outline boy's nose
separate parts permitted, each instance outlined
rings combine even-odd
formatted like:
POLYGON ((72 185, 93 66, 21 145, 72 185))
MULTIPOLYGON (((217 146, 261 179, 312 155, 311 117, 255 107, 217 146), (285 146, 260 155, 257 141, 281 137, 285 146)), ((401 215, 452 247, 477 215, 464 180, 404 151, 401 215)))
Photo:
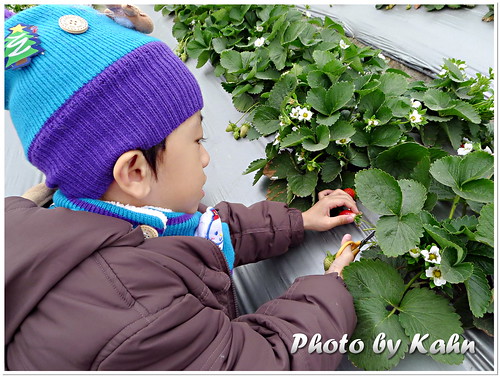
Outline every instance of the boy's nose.
POLYGON ((203 168, 207 167, 210 161, 210 156, 208 152, 204 146, 202 144, 202 151, 201 160, 203 168))

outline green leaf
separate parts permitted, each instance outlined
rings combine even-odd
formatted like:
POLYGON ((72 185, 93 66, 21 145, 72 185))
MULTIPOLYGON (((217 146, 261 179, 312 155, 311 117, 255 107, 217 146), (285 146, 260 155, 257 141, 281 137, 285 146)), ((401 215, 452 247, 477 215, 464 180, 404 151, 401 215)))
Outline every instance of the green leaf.
MULTIPOLYGON (((412 340, 417 333, 421 336, 425 334, 429 334, 428 338, 422 342, 426 350, 429 350, 431 344, 441 339, 443 340, 443 347, 445 347, 446 341, 454 334, 459 334, 463 333, 459 315, 455 313, 448 300, 425 288, 419 289, 412 289, 405 295, 401 303, 400 308, 399 320, 404 329, 407 336, 412 340)), ((450 364, 459 364, 464 360, 464 355, 452 353, 442 355, 438 354, 433 355, 429 352, 430 356, 438 361, 450 364)))
POLYGON ((494 203, 485 205, 481 210, 480 215, 478 222, 476 236, 476 240, 492 247, 494 247, 494 232, 495 234, 494 225, 494 203))
POLYGON ((280 112, 276 108, 269 106, 259 106, 255 111, 253 119, 253 125, 260 133, 264 135, 268 135, 275 132, 279 129, 279 118, 280 112))
POLYGON ((350 164, 351 164, 358 167, 367 167, 370 165, 370 161, 368 157, 367 152, 364 150, 359 149, 355 148, 351 145, 348 145, 346 151, 346 157, 350 164))
POLYGON ((473 272, 474 267, 472 263, 467 262, 455 264, 456 258, 456 252, 452 249, 447 247, 442 250, 440 269, 442 273, 442 277, 448 282, 455 284, 461 283, 470 278, 473 272))
POLYGON ((309 139, 303 141, 302 145, 306 150, 311 151, 317 151, 325 149, 328 145, 330 141, 330 131, 327 125, 318 125, 315 131, 316 135, 316 139, 315 142, 309 139))
POLYGON ((266 197, 267 200, 285 202, 286 204, 287 200, 287 181, 283 179, 279 180, 275 180, 270 182, 267 190, 266 197))
POLYGON ((466 253, 460 244, 460 240, 455 236, 449 233, 445 230, 437 226, 425 224, 423 226, 426 232, 443 248, 450 247, 455 249, 457 252, 456 264, 462 262, 466 255, 466 253))
POLYGON ((456 235, 460 234, 464 234, 468 236, 470 240, 475 240, 475 236, 472 232, 475 230, 478 223, 477 217, 473 216, 463 216, 463 217, 446 220, 442 222, 442 226, 450 233, 456 235))
POLYGON ((247 168, 243 173, 244 175, 262 168, 267 164, 267 159, 261 158, 259 159, 257 159, 251 162, 247 168))
POLYGON ((385 94, 379 89, 377 89, 361 97, 358 105, 358 109, 365 112, 364 114, 364 118, 368 119, 377 112, 377 111, 382 105, 385 101, 385 94))
POLYGON ((382 126, 376 127, 372 130, 371 134, 371 138, 370 145, 372 145, 384 147, 388 147, 392 146, 398 142, 401 136, 402 132, 398 125, 384 125, 382 126))
POLYGON ((349 353, 349 360, 355 365, 366 370, 384 370, 394 367, 404 355, 408 348, 409 340, 406 336, 398 320, 398 316, 391 312, 393 307, 397 307, 404 293, 404 283, 400 275, 393 267, 379 260, 362 260, 345 267, 343 271, 344 280, 353 297, 358 321, 352 339, 361 339, 365 345, 372 345, 379 334, 383 333, 395 344, 400 341, 401 343, 395 355, 389 359, 388 348, 380 354, 376 354, 371 347, 365 347, 364 351, 358 354, 349 353))
POLYGON ((278 71, 274 69, 266 69, 268 70, 256 72, 255 77, 262 80, 277 80, 281 77, 281 73, 278 71))
POLYGON ((377 169, 361 170, 356 175, 355 179, 356 191, 361 202, 369 209, 381 215, 399 215, 401 210, 403 200, 401 190, 397 182, 392 176, 381 170, 377 169))
POLYGON ((241 55, 238 51, 232 50, 226 50, 221 52, 220 57, 220 62, 223 67, 230 73, 236 73, 240 72, 244 69, 241 55))
POLYGON ((401 215, 404 215, 408 213, 419 213, 422 209, 426 200, 427 196, 427 191, 425 187, 417 181, 404 179, 402 180, 398 180, 398 183, 401 189, 403 199, 401 211, 401 215))
POLYGON ((280 148, 285 148, 293 146, 300 144, 308 137, 299 131, 296 131, 291 133, 284 137, 282 141, 280 143, 280 148))
POLYGON ((495 333, 495 322, 496 322, 494 317, 493 314, 487 314, 489 315, 485 315, 481 318, 478 318, 474 317, 473 319, 473 323, 475 327, 481 330, 488 335, 488 336, 493 337, 495 333))
POLYGON ((318 114, 316 118, 318 124, 322 124, 328 126, 334 125, 338 120, 340 117, 340 112, 338 112, 328 117, 318 114))
POLYGON ((326 183, 332 182, 340 173, 342 169, 342 167, 339 160, 331 156, 329 156, 323 163, 321 173, 322 180, 326 183))
POLYGON ((488 153, 483 151, 475 151, 477 152, 470 153, 465 156, 460 163, 459 185, 462 185, 468 182, 478 179, 485 178, 489 178, 493 175, 494 169, 494 157, 488 153))
POLYGON ((340 82, 333 84, 327 91, 323 88, 313 88, 307 93, 306 102, 310 104, 315 109, 321 113, 328 116, 339 110, 346 105, 352 97, 354 92, 354 85, 349 82, 340 82))
POLYGON ((257 82, 252 88, 248 90, 248 93, 253 94, 259 94, 263 91, 264 87, 264 83, 260 82, 257 82))
POLYGON ((437 181, 447 186, 451 187, 456 194, 466 199, 487 203, 492 202, 494 197, 494 185, 492 181, 488 179, 493 173, 493 157, 487 153, 482 151, 479 151, 470 153, 464 157, 456 156, 448 156, 435 161, 430 168, 430 172, 437 181))
POLYGON ((283 151, 285 152, 280 153, 275 157, 267 163, 264 169, 263 174, 269 178, 274 177, 280 179, 287 178, 288 174, 289 174, 295 170, 295 164, 293 158, 289 152, 283 151))
POLYGON ((278 39, 274 39, 270 44, 268 48, 269 48, 269 57, 274 64, 277 70, 281 70, 280 71, 284 69, 287 57, 287 52, 286 48, 282 46, 278 39))
MULTIPOLYGON (((376 225, 376 237, 379 244, 385 255, 393 257, 396 256, 401 255, 416 247, 420 243, 420 238, 423 234, 422 225, 419 215, 413 213, 409 213, 399 218, 396 216, 382 216, 378 221, 376 225)), ((359 194, 358 190, 355 191, 360 195, 359 194)))
POLYGON ((288 182, 292 193, 300 197, 305 197, 310 195, 313 193, 318 181, 318 171, 306 171, 304 175, 297 171, 292 171, 288 176, 288 182))
POLYGON ((439 115, 455 115, 461 118, 463 118, 473 123, 477 124, 481 123, 481 118, 478 112, 470 103, 460 100, 453 100, 452 103, 453 107, 447 110, 443 110, 439 115))
POLYGON ((386 96, 398 96, 404 94, 408 86, 408 82, 404 76, 394 73, 387 73, 380 76, 380 84, 378 88, 383 92, 384 92, 386 96))
POLYGON ((494 182, 488 179, 480 179, 466 183, 459 189, 453 188, 455 193, 463 198, 480 202, 485 203, 489 203, 493 202, 494 198, 494 182))
POLYGON ((305 21, 299 20, 301 21, 297 21, 290 23, 285 32, 282 39, 282 43, 285 44, 295 41, 298 37, 301 32, 306 28, 307 23, 303 22, 305 21))
POLYGON ((346 138, 350 138, 352 136, 356 133, 356 131, 350 122, 341 120, 343 121, 341 121, 336 122, 333 126, 330 127, 330 139, 333 140, 338 140, 346 138))
POLYGON ((414 179, 425 185, 423 186, 428 186, 430 180, 429 175, 429 171, 430 161, 429 152, 427 148, 416 143, 404 143, 392 147, 381 153, 373 162, 373 166, 381 169, 389 173, 397 179, 405 178, 414 179))
POLYGON ((452 108, 454 106, 452 103, 452 99, 450 95, 438 89, 432 88, 426 91, 423 97, 423 100, 426 106, 432 110, 438 111, 439 110, 444 110, 452 108))
POLYGON ((331 85, 331 82, 327 75, 323 72, 319 70, 315 70, 310 72, 309 72, 307 76, 307 81, 310 87, 312 88, 323 87, 327 87, 331 85))
POLYGON ((465 285, 469 301, 469 305, 472 312, 475 317, 482 317, 486 312, 488 308, 491 298, 491 293, 489 285, 485 275, 480 269, 474 268, 473 274, 469 279, 465 281, 465 285))
POLYGON ((252 85, 247 83, 248 84, 243 84, 239 85, 233 90, 231 94, 234 96, 237 96, 247 92, 251 89, 252 89, 252 85))
POLYGON ((245 112, 254 104, 254 100, 249 94, 245 93, 238 96, 232 98, 232 101, 236 109, 241 112, 245 112))
POLYGON ((312 54, 314 60, 320 70, 322 70, 326 64, 334 60, 337 60, 334 54, 328 51, 315 50, 312 54))
POLYGON ((268 105, 279 109, 282 105, 287 100, 290 95, 295 89, 297 85, 297 78, 293 75, 289 73, 289 74, 281 76, 279 80, 274 86, 271 91, 268 101, 268 105))
POLYGON ((226 49, 227 45, 227 38, 223 37, 217 37, 219 38, 214 38, 212 41, 212 45, 215 52, 216 52, 219 54, 223 52, 226 49))
MULTIPOLYGON (((397 97, 390 97, 385 101, 385 106, 386 106, 391 109, 392 113, 395 117, 405 118, 411 111, 412 110, 409 99, 405 98, 397 97)), ((426 113, 426 118, 428 118, 427 115, 426 113)))

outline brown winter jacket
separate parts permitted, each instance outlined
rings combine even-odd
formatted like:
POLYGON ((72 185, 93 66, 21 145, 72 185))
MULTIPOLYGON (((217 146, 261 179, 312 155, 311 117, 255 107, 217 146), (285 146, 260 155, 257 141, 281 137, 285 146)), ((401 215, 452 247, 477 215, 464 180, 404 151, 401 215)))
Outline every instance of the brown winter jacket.
MULTIPOLYGON (((233 289, 227 265, 217 246, 208 240, 197 237, 176 236, 145 239, 139 227, 133 230, 128 222, 110 217, 60 208, 46 209, 20 197, 6 198, 5 259, 5 321, 6 369, 14 370, 334 370, 340 361, 342 354, 308 353, 306 348, 290 354, 294 333, 304 333, 310 338, 318 332, 324 340, 331 338, 340 339, 344 333, 351 335, 356 321, 352 298, 336 274, 301 277, 280 297, 266 303, 254 313, 237 317, 233 289)), ((279 255, 303 239, 303 224, 300 212, 277 202, 262 202, 250 207, 222 202, 216 207, 224 221, 228 222, 236 255, 236 266, 279 255)))

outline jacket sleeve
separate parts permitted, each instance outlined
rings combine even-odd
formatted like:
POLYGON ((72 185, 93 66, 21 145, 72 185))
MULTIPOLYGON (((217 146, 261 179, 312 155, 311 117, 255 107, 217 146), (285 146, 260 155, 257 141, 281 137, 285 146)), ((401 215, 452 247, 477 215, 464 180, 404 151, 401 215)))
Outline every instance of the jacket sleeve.
POLYGON ((235 252, 235 266, 241 265, 265 259, 285 253, 289 248, 302 242, 304 235, 304 230, 302 214, 299 210, 292 208, 281 202, 263 201, 248 207, 241 204, 222 202, 215 206, 224 222, 228 223, 235 252))
POLYGON ((164 368, 178 370, 245 370, 249 371, 262 370, 266 371, 281 370, 336 370, 344 354, 338 350, 334 352, 308 352, 308 345, 317 343, 312 337, 319 333, 321 345, 330 340, 329 350, 334 350, 332 339, 338 343, 343 336, 350 337, 357 322, 351 296, 344 286, 341 279, 335 274, 315 275, 298 278, 282 296, 265 304, 254 313, 239 317, 231 321, 221 310, 204 306, 192 296, 185 296, 176 303, 147 319, 148 325, 138 329, 128 329, 132 335, 115 344, 120 344, 100 362, 96 369, 103 370, 160 370, 164 368), (296 352, 291 352, 295 336, 302 337, 302 347, 296 352), (171 322, 181 312, 184 319, 176 324, 171 322))

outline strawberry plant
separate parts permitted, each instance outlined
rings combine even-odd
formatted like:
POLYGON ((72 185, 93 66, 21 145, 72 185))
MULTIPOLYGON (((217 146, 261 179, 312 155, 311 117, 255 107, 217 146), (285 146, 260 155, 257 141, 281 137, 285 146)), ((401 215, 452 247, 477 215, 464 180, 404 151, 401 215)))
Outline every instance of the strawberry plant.
MULTIPOLYGON (((226 129, 236 140, 246 137, 252 140, 263 137, 268 141, 263 157, 251 162, 244 173, 255 173, 254 184, 265 177, 268 182, 267 198, 284 202, 303 210, 310 208, 320 190, 351 187, 358 200, 378 216, 375 246, 363 252, 361 260, 345 268, 344 279, 354 297, 358 318, 358 326, 354 335, 368 345, 381 332, 394 341, 400 338, 401 344, 394 356, 369 350, 348 356, 354 364, 368 370, 383 370, 395 366, 408 351, 408 346, 414 334, 432 334, 423 342, 425 346, 474 326, 492 334, 493 304, 493 163, 494 111, 493 72, 470 77, 465 74, 466 62, 456 59, 445 59, 440 73, 430 82, 416 81, 403 71, 390 68, 380 50, 358 46, 345 36, 342 26, 327 18, 316 18, 292 5, 248 5, 156 5, 155 9, 174 16, 173 34, 179 42, 176 52, 182 59, 195 58, 199 68, 210 61, 216 75, 222 77, 222 87, 232 95, 234 106, 243 113, 241 118, 230 122, 226 129), (450 212, 442 217, 443 207, 450 212)), ((456 364, 463 360, 463 354, 431 354, 441 362, 456 364)))

